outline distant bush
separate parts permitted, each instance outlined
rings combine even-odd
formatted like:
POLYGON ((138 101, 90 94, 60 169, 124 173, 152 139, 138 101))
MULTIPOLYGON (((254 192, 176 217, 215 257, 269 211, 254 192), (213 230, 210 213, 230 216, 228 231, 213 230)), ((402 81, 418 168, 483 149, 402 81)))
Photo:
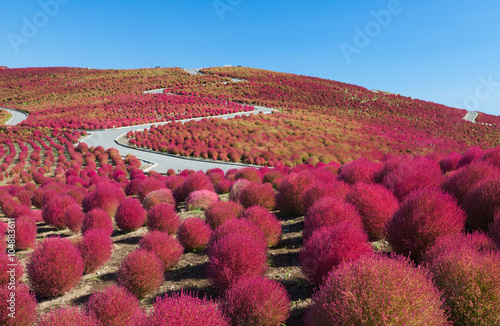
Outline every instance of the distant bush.
POLYGON ((234 219, 234 218, 227 221, 223 224, 218 227, 213 231, 209 240, 208 246, 210 250, 214 243, 220 240, 226 236, 230 234, 234 234, 239 233, 249 236, 259 244, 266 248, 267 246, 267 241, 264 233, 256 224, 251 221, 247 219, 234 219))
POLYGON ((128 254, 125 258, 117 272, 118 283, 125 288, 131 293, 137 297, 140 298, 157 290, 163 282, 163 273, 164 271, 162 263, 155 253, 143 249, 139 249, 128 254))
POLYGON ((45 314, 41 316, 40 322, 36 325, 41 326, 68 326, 72 325, 85 326, 99 326, 98 322, 77 307, 63 307, 52 311, 45 314))
POLYGON ((172 268, 180 259, 183 253, 184 249, 178 240, 167 233, 159 231, 152 231, 145 234, 139 243, 139 248, 147 250, 156 254, 162 263, 164 270, 166 271, 172 268))
POLYGON ((151 192, 145 197, 143 202, 144 208, 148 210, 150 209, 157 204, 162 203, 163 203, 169 204, 175 207, 176 206, 176 202, 173 196, 172 190, 166 188, 162 188, 162 189, 155 190, 151 192))
POLYGON ((84 273, 86 274, 94 272, 106 263, 110 259, 113 249, 113 241, 106 231, 98 229, 91 229, 84 234, 80 243, 78 243, 77 247, 82 257, 84 265, 84 273))
POLYGON ((302 198, 305 191, 311 184, 313 180, 313 176, 306 171, 305 171, 298 174, 294 173, 287 175, 278 188, 278 193, 276 196, 276 205, 282 214, 294 216, 299 216, 305 214, 302 198))
POLYGON ((212 230, 209 225, 205 223, 202 219, 193 217, 192 218, 188 218, 183 221, 180 226, 177 233, 177 237, 179 241, 186 251, 200 251, 206 249, 212 230))
POLYGON ((309 326, 363 325, 433 325, 438 326, 449 325, 443 303, 440 298, 440 292, 434 287, 427 270, 421 267, 416 267, 406 259, 399 257, 392 258, 376 255, 362 257, 358 260, 342 265, 331 273, 319 290, 313 294, 312 303, 304 318, 304 325, 309 326))
POLYGON ((219 200, 218 196, 215 192, 206 190, 197 190, 190 193, 186 200, 186 209, 190 211, 199 209, 200 210, 206 210, 210 206, 219 200))
POLYGON ((151 208, 147 213, 147 220, 146 224, 149 231, 159 231, 166 232, 171 235, 176 233, 179 227, 180 223, 180 218, 174 207, 172 205, 164 203, 160 203, 151 208))
POLYGON ((247 167, 238 170, 235 176, 236 180, 243 179, 249 180, 249 181, 257 183, 261 183, 262 181, 262 176, 259 170, 255 168, 251 167, 247 167))
POLYGON ((145 223, 146 216, 146 212, 143 208, 141 202, 136 198, 131 197, 127 197, 120 203, 117 209, 115 216, 115 220, 116 224, 121 230, 128 231, 134 231, 142 227, 145 223))
POLYGON ((274 189, 270 183, 265 183, 263 184, 255 182, 251 182, 251 183, 244 187, 241 191, 239 198, 239 202, 243 207, 248 208, 255 205, 260 206, 268 210, 274 210, 276 206, 275 196, 276 196, 274 189))
POLYGON ((206 221, 212 229, 216 229, 219 226, 223 224, 228 220, 234 218, 238 218, 242 214, 244 210, 243 206, 238 203, 230 201, 229 202, 221 201, 217 201, 205 210, 206 221))
POLYGON ((21 283, 16 285, 14 303, 11 296, 12 288, 7 284, 0 285, 0 324, 7 326, 30 326, 34 324, 37 318, 37 302, 34 294, 30 293, 29 287, 21 283), (8 315, 14 312, 9 309, 13 304, 15 309, 14 318, 8 315))
POLYGON ((27 275, 32 289, 39 295, 45 297, 54 297, 70 290, 79 283, 83 272, 84 266, 82 258, 76 247, 72 244, 70 240, 57 237, 44 239, 32 253, 26 267, 27 271, 27 275))
POLYGON ((372 162, 365 158, 360 158, 353 161, 346 163, 340 167, 338 175, 339 180, 347 183, 352 185, 359 182, 366 183, 374 183, 377 179, 380 172, 382 168, 382 163, 378 162, 372 162))
POLYGON ((81 230, 82 234, 84 234, 88 231, 94 229, 99 229, 104 231, 108 234, 111 235, 114 229, 112 220, 108 214, 104 209, 96 208, 86 213, 84 219, 82 223, 81 230))
POLYGON ((208 256, 210 260, 207 271, 214 284, 219 290, 224 291, 238 278, 243 276, 250 277, 258 277, 263 276, 267 269, 267 250, 263 245, 255 240, 252 236, 240 233, 233 233, 226 236, 215 242, 209 249, 208 256))
POLYGON ((457 235, 461 233, 463 229, 465 220, 465 214, 451 195, 443 193, 437 189, 425 189, 413 193, 407 197, 393 217, 386 225, 386 231, 387 239, 390 243, 393 249, 399 254, 408 255, 413 259, 420 260, 423 253, 433 245, 438 236, 457 235))
POLYGON ((115 285, 111 285, 100 291, 92 294, 86 303, 85 306, 87 313, 104 326, 111 326, 134 325, 138 322, 140 317, 142 317, 142 312, 139 300, 123 288, 115 285))
POLYGON ((471 229, 480 229, 487 232, 489 224, 493 222, 495 212, 500 208, 500 174, 494 176, 477 183, 470 191, 464 200, 464 206, 467 213, 467 226, 471 229))
POLYGON ((252 222, 262 230, 267 241, 267 245, 270 247, 276 246, 281 239, 282 233, 282 227, 280 222, 275 215, 268 211, 264 208, 259 206, 253 206, 246 209, 241 216, 242 219, 246 219, 252 222))
POLYGON ((63 219, 64 225, 66 225, 69 229, 75 233, 79 233, 81 230, 81 228, 85 215, 79 205, 75 203, 75 204, 68 205, 64 211, 63 219))
POLYGON ((353 185, 346 198, 346 202, 354 205, 361 216, 364 228, 371 239, 380 239, 384 237, 385 224, 390 220, 399 207, 399 203, 396 197, 391 192, 381 185, 375 184, 370 184, 358 183, 353 185))
POLYGON ((368 255, 373 253, 373 249, 368 241, 368 237, 359 226, 354 225, 349 222, 342 222, 330 227, 324 227, 315 231, 305 243, 299 255, 299 262, 306 277, 314 284, 320 284, 328 274, 331 271, 342 263, 355 260, 364 255, 368 255))
POLYGON ((283 325, 287 320, 291 306, 290 300, 287 292, 283 285, 275 281, 260 277, 256 278, 246 278, 242 277, 232 285, 224 295, 221 306, 223 311, 231 320, 234 325, 283 325))
POLYGON ((223 314, 217 304, 205 298, 201 299, 194 296, 187 292, 181 291, 181 293, 167 297, 157 298, 149 316, 145 318, 141 326, 161 326, 165 325, 186 326, 230 326, 229 321, 223 314))

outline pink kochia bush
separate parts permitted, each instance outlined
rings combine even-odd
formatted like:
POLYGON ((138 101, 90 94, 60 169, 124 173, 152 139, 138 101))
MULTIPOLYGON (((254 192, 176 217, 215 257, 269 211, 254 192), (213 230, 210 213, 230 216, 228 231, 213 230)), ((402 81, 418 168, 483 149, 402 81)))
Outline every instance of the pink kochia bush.
POLYGON ((252 206, 260 206, 268 210, 274 210, 276 205, 275 198, 276 194, 271 184, 269 183, 263 183, 252 182, 242 189, 240 194, 239 201, 244 208, 248 208, 252 206))
POLYGON ((495 213, 493 221, 489 226, 488 233, 493 240, 500 249, 500 210, 499 210, 495 213))
POLYGON ((139 244, 139 248, 147 250, 156 254, 162 263, 164 270, 166 271, 170 269, 178 262, 182 255, 184 249, 178 240, 167 233, 159 231, 153 231, 148 233, 140 240, 139 244))
POLYGON ((99 326, 99 323, 90 316, 80 309, 76 307, 64 307, 52 311, 42 316, 39 323, 36 325, 41 326, 67 326, 71 325, 88 326, 99 326))
POLYGON ((144 319, 140 326, 186 326, 230 326, 228 319, 224 315, 216 303, 205 298, 201 299, 187 292, 183 292, 167 297, 157 298, 155 303, 149 316, 144 319))
POLYGON ((304 273, 311 282, 315 284, 320 284, 328 274, 332 270, 337 267, 342 263, 355 260, 364 255, 369 255, 373 253, 373 249, 368 241, 368 237, 359 226, 355 226, 348 222, 341 222, 334 226, 322 228, 314 232, 311 236, 305 243, 299 255, 299 262, 304 273))
POLYGON ((85 306, 87 313, 104 326, 112 326, 135 325, 142 316, 142 312, 139 300, 123 288, 115 285, 111 285, 103 290, 92 294, 86 303, 85 306))
POLYGON ((184 181, 177 192, 178 201, 184 201, 188 197, 191 192, 198 190, 208 190, 214 192, 214 188, 208 176, 202 171, 198 171, 188 176, 184 181))
POLYGON ((261 277, 253 278, 248 278, 242 277, 232 285, 224 295, 221 306, 223 311, 231 320, 234 325, 259 325, 272 326, 284 324, 288 317, 291 306, 289 297, 283 285, 273 280, 261 277))
POLYGON ((72 231, 78 234, 81 230, 81 228, 85 215, 79 205, 75 203, 65 208, 63 220, 65 225, 72 231))
POLYGON ((32 289, 41 296, 46 297, 54 297, 70 290, 77 285, 81 278, 84 267, 83 261, 77 248, 73 245, 69 239, 56 237, 52 238, 47 238, 42 241, 32 253, 27 264, 27 274, 32 289))
POLYGON ((249 180, 245 179, 238 179, 232 186, 229 193, 229 199, 230 201, 239 202, 242 190, 251 183, 249 180))
POLYGON ((82 206, 85 212, 91 211, 92 209, 99 208, 105 210, 109 216, 113 217, 119 204, 125 197, 124 191, 112 184, 105 182, 98 183, 95 190, 90 192, 84 197, 82 202, 82 206))
POLYGON ((131 197, 127 197, 120 203, 117 209, 115 216, 115 220, 116 224, 121 230, 128 231, 134 231, 138 229, 144 225, 146 217, 146 212, 143 208, 141 202, 136 198, 131 197))
POLYGON ((440 326, 449 325, 443 304, 440 298, 440 293, 433 285, 428 271, 421 267, 416 267, 409 261, 401 257, 390 258, 376 255, 362 257, 358 260, 342 265, 331 273, 322 286, 312 295, 312 304, 306 314, 304 320, 306 326, 368 325, 419 325, 440 326))
POLYGON ((459 235, 464 228, 465 214, 451 195, 442 193, 440 190, 431 188, 422 190, 415 192, 407 197, 393 217, 386 225, 386 231, 387 239, 397 254, 410 255, 411 259, 419 260, 424 252, 433 245, 437 237, 448 235, 459 235))
POLYGON ((29 292, 29 287, 21 283, 16 285, 15 292, 15 297, 13 301, 11 294, 13 292, 12 287, 7 284, 0 285, 0 325, 11 326, 29 326, 33 325, 37 317, 36 308, 37 310, 37 302, 34 294, 29 292), (8 315, 12 313, 15 318, 8 315))
POLYGON ((173 205, 164 203, 160 203, 151 208, 147 213, 147 220, 146 224, 149 231, 156 231, 154 230, 165 232, 171 235, 176 233, 179 227, 180 223, 180 218, 173 205))
POLYGON ((477 183, 471 190, 464 200, 464 205, 467 215, 467 226, 471 229, 479 229, 487 231, 489 224, 493 222, 495 213, 500 207, 500 174, 499 174, 477 183))
POLYGON ((346 202, 352 204, 358 211, 362 219, 364 228, 371 239, 383 239, 385 226, 388 221, 399 208, 399 203, 396 197, 391 192, 381 185, 373 184, 358 183, 352 186, 351 190, 347 195, 346 202))
POLYGON ((141 201, 144 201, 148 194, 152 192, 160 189, 165 188, 165 184, 160 180, 156 178, 152 177, 148 177, 140 182, 138 192, 139 197, 141 201))
POLYGON ((169 204, 175 207, 176 206, 176 202, 173 196, 172 190, 166 188, 162 188, 151 192, 144 198, 143 203, 144 208, 148 210, 152 208, 154 206, 160 203, 164 203, 169 204))
POLYGON ((302 198, 305 191, 313 182, 313 176, 306 171, 298 173, 294 173, 287 175, 278 188, 278 193, 276 196, 276 205, 282 214, 296 216, 302 215, 305 213, 302 198))
POLYGON ((143 249, 139 249, 132 252, 126 256, 120 268, 118 269, 117 274, 118 283, 125 288, 131 293, 137 297, 140 298, 157 290, 163 281, 163 274, 164 270, 162 262, 160 261, 155 253, 143 249))
POLYGON ((178 230, 177 234, 177 238, 186 251, 201 251, 206 249, 212 230, 209 225, 199 218, 192 217, 184 220, 181 224, 178 230))
POLYGON ((190 193, 186 200, 186 209, 190 211, 199 209, 200 210, 204 210, 219 200, 217 193, 207 190, 197 190, 190 193))
POLYGON ((111 256, 113 248, 113 241, 107 232, 99 229, 91 229, 84 234, 82 240, 77 246, 83 259, 84 265, 84 273, 86 274, 94 272, 106 263, 111 256))
POLYGON ((365 158, 362 158, 343 164, 339 170, 338 179, 351 185, 359 182, 366 183, 373 183, 377 180, 378 175, 382 168, 382 164, 378 162, 372 162, 365 158))
POLYGON ((56 196, 48 201, 46 205, 42 208, 42 217, 45 222, 59 229, 65 228, 64 221, 64 213, 66 208, 71 205, 77 203, 72 197, 68 196, 56 196))
POLYGON ((34 247, 36 240, 37 228, 35 220, 29 216, 24 216, 16 219, 15 230, 16 230, 15 237, 15 244, 16 248, 22 250, 32 248, 34 247))
POLYGON ((336 197, 344 199, 350 190, 350 186, 343 182, 337 182, 327 183, 320 181, 316 181, 309 187, 305 191, 302 197, 302 200, 305 212, 318 200, 324 197, 336 197))
POLYGON ((267 250, 262 244, 257 242, 252 236, 240 233, 233 233, 225 236, 214 243, 209 249, 208 256, 210 260, 207 271, 214 284, 219 290, 224 291, 238 278, 243 276, 252 277, 258 277, 263 276, 267 269, 266 260, 267 262, 267 250))
POLYGON ((12 262, 11 257, 5 252, 0 252, 0 284, 5 284, 18 282, 23 278, 24 272, 23 266, 16 257, 12 262), (11 264, 16 265, 14 268, 15 273, 9 273, 12 267, 11 264))
POLYGON ((81 230, 82 234, 84 234, 88 231, 94 229, 99 229, 104 231, 108 234, 111 235, 114 229, 112 220, 106 211, 100 208, 96 208, 86 213, 84 219, 82 223, 81 230))
POLYGON ((267 247, 267 242, 264 234, 262 230, 254 223, 249 220, 243 219, 231 219, 227 221, 227 222, 220 226, 212 232, 208 245, 210 250, 213 244, 219 240, 230 234, 235 234, 240 233, 246 235, 251 236, 253 240, 262 245, 264 248, 267 247))
POLYGON ((244 209, 240 204, 232 201, 227 202, 225 201, 217 201, 205 210, 205 214, 206 222, 214 229, 223 224, 227 221, 233 218, 238 218, 243 213, 244 209))
POLYGON ((252 222, 262 230, 266 239, 268 247, 272 247, 277 245, 281 239, 282 233, 282 229, 280 221, 276 217, 276 216, 264 208, 260 206, 253 206, 246 209, 241 216, 242 219, 246 219, 252 222))

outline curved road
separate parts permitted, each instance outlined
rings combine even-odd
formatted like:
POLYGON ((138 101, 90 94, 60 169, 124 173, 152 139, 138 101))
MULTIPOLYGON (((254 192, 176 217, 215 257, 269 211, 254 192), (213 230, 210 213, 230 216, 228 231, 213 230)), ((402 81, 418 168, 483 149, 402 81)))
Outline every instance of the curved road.
POLYGON ((1 109, 6 111, 12 114, 12 116, 10 120, 6 122, 5 126, 6 125, 16 125, 27 119, 28 115, 27 113, 20 111, 4 108, 0 108, 1 109))

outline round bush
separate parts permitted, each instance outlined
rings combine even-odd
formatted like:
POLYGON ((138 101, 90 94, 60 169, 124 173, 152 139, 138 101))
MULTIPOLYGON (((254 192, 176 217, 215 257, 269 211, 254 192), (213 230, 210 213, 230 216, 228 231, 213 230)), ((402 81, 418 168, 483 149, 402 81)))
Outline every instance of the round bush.
POLYGON ((500 256, 497 252, 489 251, 480 252, 462 247, 460 251, 453 248, 444 251, 432 260, 429 267, 434 277, 435 284, 443 291, 446 304, 450 310, 452 325, 498 325, 500 321, 500 287, 500 256))
POLYGON ((497 210, 497 211, 494 216, 493 222, 490 224, 489 228, 488 233, 493 240, 500 249, 500 210, 497 210))
POLYGON ((165 232, 171 235, 176 233, 178 229, 181 222, 180 218, 175 209, 172 205, 164 203, 160 203, 151 208, 147 213, 147 220, 146 224, 149 231, 160 231, 165 232))
POLYGON ((222 312, 217 304, 205 298, 202 299, 192 296, 189 292, 182 292, 178 294, 174 294, 170 297, 157 298, 150 314, 144 321, 142 326, 162 326, 166 325, 173 326, 204 326, 208 325, 212 326, 230 326, 229 322, 222 312))
POLYGON ((128 231, 134 231, 142 227, 145 223, 146 216, 146 212, 143 208, 141 202, 136 198, 131 197, 127 197, 120 203, 117 209, 115 216, 115 220, 116 224, 121 230, 128 231))
POLYGON ((212 229, 215 229, 230 219, 237 218, 243 213, 244 209, 241 204, 231 201, 228 202, 224 201, 219 201, 209 206, 205 211, 205 215, 206 221, 212 229))
POLYGON ((271 184, 267 183, 262 184, 260 183, 252 182, 242 189, 239 198, 239 202, 244 208, 248 208, 252 206, 260 206, 268 210, 274 210, 276 206, 275 198, 276 194, 271 184))
POLYGON ((42 208, 42 217, 44 221, 48 224, 52 225, 58 229, 62 229, 66 227, 64 224, 64 213, 66 208, 71 205, 76 203, 74 199, 70 196, 56 196, 48 201, 46 205, 42 208))
POLYGON ((93 293, 85 305, 88 314, 98 321, 104 326, 112 326, 135 325, 142 316, 142 312, 139 300, 123 288, 112 284, 101 291, 93 293))
POLYGON ((462 155, 452 152, 454 153, 450 153, 445 157, 439 161, 442 173, 445 174, 452 171, 456 170, 459 161, 462 156, 462 155))
POLYGON ((341 222, 334 226, 326 227, 316 230, 305 243, 299 255, 299 262, 306 277, 314 284, 320 284, 331 270, 343 263, 357 259, 363 255, 368 255, 373 253, 373 249, 368 241, 368 237, 359 226, 355 226, 348 222, 341 222))
POLYGON ((84 220, 82 222, 81 231, 83 235, 88 231, 94 229, 99 229, 104 231, 108 234, 111 235, 114 229, 112 220, 108 214, 105 210, 99 208, 95 208, 85 214, 84 220))
POLYGON ((359 183, 352 186, 351 190, 346 197, 346 202, 352 204, 358 211, 362 219, 364 228, 371 239, 380 239, 384 237, 385 226, 388 221, 399 208, 399 203, 396 197, 391 192, 381 185, 375 184, 369 184, 359 183))
POLYGON ((41 326, 99 326, 99 323, 90 316, 76 307, 63 307, 65 308, 60 308, 47 313, 41 317, 40 322, 36 325, 41 326))
POLYGON ((230 191, 235 182, 230 180, 224 179, 223 179, 217 183, 215 187, 216 193, 221 194, 228 194, 230 191))
POLYGON ((184 201, 188 197, 191 192, 198 190, 206 190, 214 192, 214 188, 208 176, 202 171, 199 171, 192 174, 187 177, 179 188, 177 198, 178 196, 179 201, 184 201))
POLYGON ((155 253, 142 249, 138 249, 127 255, 121 265, 117 272, 118 283, 125 288, 136 297, 141 298, 148 294, 152 293, 159 288, 163 281, 163 265, 155 253))
POLYGON ((471 190, 464 200, 464 205, 467 215, 467 227, 474 230, 479 229, 487 231, 489 224, 493 222, 495 212, 500 208, 500 175, 496 175, 477 183, 471 190))
POLYGON ((239 179, 241 180, 236 181, 232 186, 229 193, 229 200, 235 202, 239 202, 240 200, 241 191, 248 185, 251 183, 249 180, 243 179, 239 179))
POLYGON ((284 324, 288 317, 291 306, 289 297, 283 285, 275 281, 260 277, 256 278, 248 278, 242 277, 232 285, 224 295, 221 307, 224 312, 231 320, 234 325, 261 325, 272 326, 284 324))
POLYGON ((90 192, 83 198, 82 205, 84 212, 88 212, 96 208, 102 209, 106 211, 110 217, 114 217, 116 211, 120 202, 126 197, 124 191, 116 186, 110 183, 106 182, 102 182, 96 185, 95 190, 90 192))
POLYGON ((205 250, 208 244, 212 231, 209 225, 199 218, 192 217, 184 220, 181 224, 178 230, 177 234, 177 238, 186 251, 200 251, 205 250))
POLYGON ((421 267, 416 267, 410 262, 401 257, 390 258, 376 255, 362 257, 358 260, 344 264, 332 272, 318 291, 313 294, 312 303, 304 318, 304 325, 309 326, 366 325, 431 325, 439 326, 449 325, 443 304, 440 298, 440 292, 434 287, 427 270, 421 267))
POLYGON ((486 162, 497 168, 500 168, 500 145, 496 147, 487 149, 480 158, 481 161, 485 161, 486 162))
POLYGON ((138 196, 141 182, 145 179, 141 178, 137 178, 128 182, 124 189, 126 196, 138 196))
POLYGON ((481 157, 484 153, 484 152, 481 148, 474 146, 468 149, 462 156, 457 164, 457 168, 460 168, 469 164, 475 161, 481 157))
POLYGON ((230 234, 241 233, 252 237, 256 242, 260 244, 265 248, 267 247, 267 241, 263 232, 257 225, 249 220, 245 219, 231 219, 227 221, 227 222, 220 226, 212 232, 208 245, 209 251, 214 243, 225 237, 226 235, 230 234))
POLYGON ((338 178, 339 180, 352 185, 359 182, 366 183, 374 183, 376 180, 382 168, 382 163, 378 162, 372 162, 365 158, 359 158, 359 159, 346 163, 340 167, 338 178))
POLYGON ((31 215, 31 211, 30 207, 20 204, 21 205, 17 205, 12 212, 9 217, 15 219, 17 219, 23 216, 31 215))
POLYGON ((16 230, 15 237, 15 245, 17 249, 25 250, 26 249, 33 248, 36 242, 37 228, 36 223, 34 219, 28 216, 24 216, 16 219, 15 230, 16 230))
POLYGON ((162 263, 164 270, 166 271, 172 268, 180 259, 183 253, 183 249, 184 249, 178 240, 167 233, 159 231, 151 231, 142 238, 139 243, 139 248, 147 250, 155 253, 162 263))
POLYGON ((148 194, 152 192, 160 189, 165 188, 165 184, 160 180, 154 177, 148 177, 140 182, 138 191, 138 195, 142 203, 144 201, 148 194))
POLYGON ((84 267, 84 273, 86 274, 94 272, 106 263, 110 259, 113 249, 113 241, 106 231, 98 229, 91 229, 84 234, 82 240, 77 246, 83 259, 84 267))
POLYGON ((195 210, 204 210, 219 200, 218 196, 215 192, 206 190, 197 190, 190 193, 186 200, 186 208, 188 211, 195 210))
POLYGON ((252 222, 261 229, 265 236, 268 247, 272 247, 277 245, 281 239, 282 233, 282 229, 280 221, 277 219, 275 215, 268 211, 264 208, 260 206, 253 206, 246 209, 241 216, 242 219, 246 219, 252 222))
POLYGON ((336 197, 344 199, 350 190, 350 186, 343 182, 335 181, 331 183, 327 183, 320 181, 316 181, 310 186, 306 189, 303 195, 302 200, 305 212, 318 200, 324 197, 336 197))
POLYGON ((81 230, 81 228, 85 215, 79 205, 75 203, 75 204, 70 205, 65 209, 63 217, 64 224, 72 231, 75 233, 79 233, 81 230))
POLYGON ((7 284, 0 285, 0 325, 11 326, 30 326, 34 324, 37 318, 37 302, 34 294, 29 292, 29 287, 21 283, 18 283, 15 288, 15 297, 12 297, 13 289, 7 284))
POLYGON ((284 180, 281 183, 278 189, 278 193, 276 196, 276 205, 282 214, 293 216, 299 216, 305 214, 302 198, 305 191, 313 181, 313 176, 306 171, 298 173, 292 173, 286 176, 284 180))
POLYGON ((305 241, 311 236, 314 231, 322 227, 333 226, 343 221, 348 221, 353 224, 362 228, 363 226, 361 217, 356 209, 353 205, 347 203, 341 199, 336 197, 323 197, 310 207, 306 214, 304 222, 303 237, 305 241))
POLYGON ((250 181, 253 182, 261 183, 262 181, 262 177, 260 171, 255 168, 251 167, 247 167, 238 170, 235 176, 236 180, 241 179, 245 179, 250 181))
POLYGON ((423 253, 433 245, 437 237, 448 235, 456 235, 460 234, 464 227, 465 217, 463 210, 459 208, 456 201, 451 195, 443 193, 437 189, 425 189, 413 193, 403 202, 390 221, 386 224, 386 231, 387 239, 396 253, 408 256, 415 260, 420 260, 423 253))
POLYGON ((406 196, 415 191, 431 187, 438 187, 441 183, 443 178, 440 167, 438 163, 427 158, 421 157, 412 160, 405 164, 400 165, 395 170, 384 177, 382 184, 396 196, 400 202, 404 200, 406 196))
POLYGON ((70 290, 78 284, 81 278, 84 267, 83 261, 77 248, 72 244, 70 240, 57 237, 44 239, 32 253, 27 264, 27 274, 32 289, 41 296, 46 297, 54 297, 64 293, 70 290))
POLYGON ((209 249, 208 256, 210 261, 207 270, 208 275, 219 290, 224 291, 238 278, 243 276, 252 277, 258 277, 263 276, 267 269, 266 260, 267 262, 267 249, 250 235, 239 233, 233 233, 227 235, 215 242, 209 249))
POLYGON ((172 190, 166 188, 162 188, 162 189, 155 190, 149 193, 148 194, 144 199, 143 204, 144 208, 148 210, 152 208, 154 206, 160 203, 169 204, 175 207, 177 204, 173 196, 172 190))
POLYGON ((14 257, 14 261, 11 261, 11 256, 4 252, 0 252, 0 285, 3 284, 14 283, 18 282, 23 278, 24 272, 23 265, 19 262, 17 258, 14 257), (11 268, 12 268, 11 264, 17 265, 14 268, 14 273, 12 273, 11 268))

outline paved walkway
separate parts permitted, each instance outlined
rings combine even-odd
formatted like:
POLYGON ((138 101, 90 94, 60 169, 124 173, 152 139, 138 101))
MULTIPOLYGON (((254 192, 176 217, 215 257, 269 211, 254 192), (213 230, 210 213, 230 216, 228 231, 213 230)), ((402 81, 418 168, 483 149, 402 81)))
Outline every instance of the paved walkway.
POLYGON ((6 122, 5 126, 6 125, 16 125, 27 119, 28 115, 27 113, 20 111, 4 108, 0 108, 1 109, 6 111, 12 114, 12 116, 10 120, 6 122))
POLYGON ((476 123, 475 119, 477 118, 478 114, 478 112, 474 111, 468 111, 464 118, 463 119, 467 121, 469 121, 473 123, 476 123))

